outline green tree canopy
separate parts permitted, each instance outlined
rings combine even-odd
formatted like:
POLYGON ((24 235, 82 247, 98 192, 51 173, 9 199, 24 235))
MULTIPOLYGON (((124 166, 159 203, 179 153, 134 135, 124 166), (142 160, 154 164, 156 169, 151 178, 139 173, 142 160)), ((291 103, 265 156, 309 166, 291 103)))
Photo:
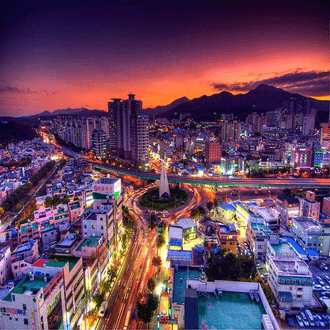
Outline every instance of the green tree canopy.
POLYGON ((147 285, 150 292, 153 292, 155 290, 156 286, 156 282, 154 278, 150 278, 148 281, 147 285))

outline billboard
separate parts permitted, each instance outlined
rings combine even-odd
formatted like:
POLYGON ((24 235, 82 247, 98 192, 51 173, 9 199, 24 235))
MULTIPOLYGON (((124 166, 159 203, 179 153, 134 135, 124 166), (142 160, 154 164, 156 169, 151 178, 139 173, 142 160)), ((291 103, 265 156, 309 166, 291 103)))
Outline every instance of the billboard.
POLYGON ((105 196, 112 196, 116 199, 121 193, 121 181, 120 179, 114 180, 115 179, 109 180, 102 180, 102 179, 93 183, 92 188, 93 195, 94 199, 103 198, 105 198, 105 196))

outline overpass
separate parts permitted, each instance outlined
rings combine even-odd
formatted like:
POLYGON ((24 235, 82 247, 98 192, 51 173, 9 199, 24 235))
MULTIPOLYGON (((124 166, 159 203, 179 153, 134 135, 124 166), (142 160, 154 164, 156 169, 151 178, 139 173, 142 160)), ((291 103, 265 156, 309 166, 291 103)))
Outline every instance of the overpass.
MULTIPOLYGON (((209 178, 201 177, 184 176, 168 174, 168 181, 174 183, 181 183, 205 185, 216 187, 240 187, 263 188, 273 187, 282 188, 300 188, 304 189, 313 188, 330 188, 330 179, 316 179, 312 178, 308 179, 300 179, 302 178, 294 179, 261 178, 255 179, 249 178, 239 179, 221 178, 207 177, 209 178)), ((137 170, 124 168, 107 164, 103 164, 90 161, 94 164, 94 168, 100 170, 110 172, 119 175, 125 175, 135 177, 140 179, 155 180, 159 180, 161 175, 153 172, 145 172, 137 170)))
MULTIPOLYGON (((238 179, 207 177, 197 177, 168 174, 168 181, 174 183, 181 183, 202 185, 206 185, 216 187, 239 187, 262 188, 293 188, 308 189, 325 188, 330 189, 330 179, 317 179, 313 178, 305 179, 300 178, 292 179, 264 178, 250 178, 238 179)), ((153 180, 155 181, 160 179, 160 174, 152 172, 146 172, 133 169, 129 169, 102 163, 98 161, 91 160, 84 156, 64 147, 60 147, 62 152, 72 157, 80 157, 93 164, 94 168, 100 170, 105 171, 119 175, 124 175, 134 177, 141 179, 153 180)))

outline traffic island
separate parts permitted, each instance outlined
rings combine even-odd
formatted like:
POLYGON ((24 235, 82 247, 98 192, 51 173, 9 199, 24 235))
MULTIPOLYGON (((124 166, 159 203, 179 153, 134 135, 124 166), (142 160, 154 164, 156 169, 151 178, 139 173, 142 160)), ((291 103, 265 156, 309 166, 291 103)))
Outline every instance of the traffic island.
POLYGON ((170 189, 170 196, 166 196, 166 198, 159 198, 159 189, 155 188, 157 189, 152 189, 148 191, 143 195, 139 198, 139 203, 142 207, 159 211, 166 210, 170 210, 186 204, 189 198, 188 193, 182 190, 178 189, 170 189))

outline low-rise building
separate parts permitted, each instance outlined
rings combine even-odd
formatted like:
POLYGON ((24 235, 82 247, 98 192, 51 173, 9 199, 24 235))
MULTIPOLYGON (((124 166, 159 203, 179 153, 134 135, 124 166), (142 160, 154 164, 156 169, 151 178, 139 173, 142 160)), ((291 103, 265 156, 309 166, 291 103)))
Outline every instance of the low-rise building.
POLYGON ((177 227, 181 227, 182 229, 183 238, 185 241, 189 241, 197 238, 197 226, 195 222, 192 219, 188 218, 184 218, 186 219, 181 219, 174 223, 176 224, 173 224, 177 227))
POLYGON ((29 266, 37 260, 39 256, 38 247, 38 242, 34 242, 33 239, 31 242, 19 245, 12 253, 10 258, 11 260, 11 267, 14 279, 16 280, 21 278, 28 274, 28 270, 29 266))
POLYGON ((254 218, 254 221, 248 224, 246 234, 247 240, 253 253, 254 253, 256 260, 265 261, 266 259, 267 247, 267 243, 269 236, 273 234, 273 232, 265 222, 263 218, 254 218))
MULTIPOLYGON (((85 291, 83 265, 82 258, 55 255, 48 259, 41 259, 34 263, 29 269, 30 274, 35 277, 41 276, 42 278, 55 277, 58 273, 63 275, 63 280, 64 298, 62 301, 62 310, 66 312, 63 318, 64 322, 64 329, 73 329, 77 323, 78 320, 82 314, 84 306, 84 301, 85 291)), ((48 304, 52 305, 53 301, 48 304)))
POLYGON ((41 242, 43 251, 47 250, 48 249, 52 246, 56 244, 58 240, 58 233, 57 229, 54 224, 49 224, 45 223, 41 228, 41 242))
POLYGON ((220 247, 226 249, 228 253, 229 252, 236 254, 238 250, 238 236, 235 225, 233 224, 229 224, 225 225, 217 224, 216 228, 217 234, 218 243, 220 247))
POLYGON ((291 232, 292 232, 297 243, 306 251, 310 254, 314 252, 308 250, 313 250, 322 255, 328 255, 330 251, 323 251, 323 230, 321 224, 317 221, 311 218, 301 216, 293 219, 292 224, 291 232))
POLYGON ((97 287, 98 283, 104 272, 106 268, 108 261, 108 255, 107 242, 104 237, 98 236, 91 236, 91 237, 80 242, 80 243, 73 252, 73 256, 80 257, 83 259, 83 264, 85 276, 86 293, 91 299, 97 287))
POLYGON ((300 208, 300 204, 298 199, 287 196, 278 196, 276 200, 276 207, 275 205, 276 210, 280 212, 280 225, 281 225, 287 228, 291 228, 293 218, 299 216, 300 208))
POLYGON ((47 275, 35 275, 33 274, 27 275, 11 290, 7 296, 0 300, 0 329, 41 329, 45 330, 67 328, 66 321, 66 311, 64 303, 65 302, 63 276, 62 271, 53 276, 47 275))
POLYGON ((318 221, 319 220, 320 212, 320 202, 316 201, 315 198, 315 193, 307 190, 306 195, 306 199, 300 198, 299 203, 300 201, 300 210, 299 214, 300 216, 309 217, 314 219, 318 221))
POLYGON ((75 235, 69 233, 66 238, 61 241, 55 246, 55 250, 56 254, 65 256, 65 255, 69 256, 73 255, 73 252, 79 242, 75 235))
POLYGON ((4 285, 4 283, 6 283, 9 278, 11 274, 11 254, 9 246, 5 247, 3 247, 0 251, 0 285, 4 285))
POLYGON ((278 308, 286 310, 298 309, 311 307, 312 303, 313 279, 312 274, 309 270, 308 266, 305 261, 297 260, 274 259, 270 258, 268 266, 269 275, 268 278, 269 284, 274 294, 278 308))
POLYGON ((22 244, 30 242, 31 239, 35 241, 39 241, 40 239, 40 230, 39 223, 35 221, 33 222, 29 222, 26 224, 21 226, 19 230, 20 232, 20 236, 19 234, 20 240, 20 244, 22 244))

